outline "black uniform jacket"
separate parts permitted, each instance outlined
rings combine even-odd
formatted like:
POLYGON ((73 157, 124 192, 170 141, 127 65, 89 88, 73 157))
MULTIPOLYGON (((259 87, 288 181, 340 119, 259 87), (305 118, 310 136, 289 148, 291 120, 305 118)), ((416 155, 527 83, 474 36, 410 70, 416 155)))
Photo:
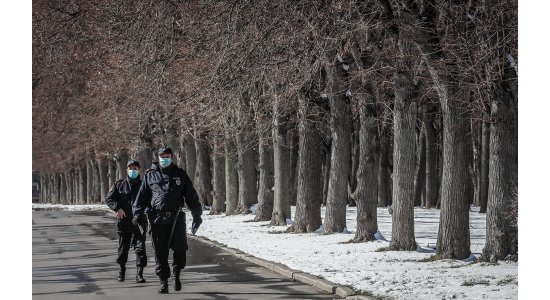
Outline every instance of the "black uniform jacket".
POLYGON ((158 211, 163 212, 175 212, 182 207, 185 201, 193 216, 200 216, 202 213, 202 207, 199 201, 198 196, 186 172, 173 163, 169 167, 164 169, 159 166, 158 162, 154 162, 151 168, 146 172, 139 191, 133 206, 133 211, 134 215, 141 215, 148 208, 153 213, 158 211))
POLYGON ((106 196, 106 204, 115 212, 122 208, 124 211, 127 219, 132 220, 132 205, 137 195, 142 182, 139 176, 135 179, 131 179, 127 177, 125 179, 116 181, 109 191, 106 196))

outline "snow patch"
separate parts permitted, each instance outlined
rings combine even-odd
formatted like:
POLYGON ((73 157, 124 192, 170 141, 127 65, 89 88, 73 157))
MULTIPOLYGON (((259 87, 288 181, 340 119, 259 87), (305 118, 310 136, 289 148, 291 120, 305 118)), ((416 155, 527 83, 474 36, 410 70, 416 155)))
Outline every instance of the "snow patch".
MULTIPOLYGON (((346 234, 325 234, 323 225, 313 233, 295 234, 282 233, 288 226, 271 226, 269 221, 261 222, 243 222, 255 218, 252 214, 227 217, 221 215, 215 216, 207 215, 197 234, 260 258, 284 264, 293 269, 322 277, 337 284, 348 285, 359 291, 367 291, 375 296, 393 299, 518 299, 518 263, 503 261, 496 265, 476 262, 485 244, 485 214, 480 214, 478 208, 472 208, 470 214, 471 257, 465 260, 429 260, 435 253, 440 211, 436 209, 415 208, 415 234, 418 245, 416 251, 376 251, 389 246, 389 242, 385 237, 391 238, 391 216, 386 208, 378 208, 378 219, 379 230, 376 234, 377 241, 362 243, 348 243, 356 230, 356 207, 348 207, 346 211, 346 234)), ((326 214, 324 206, 320 215, 326 214)), ((292 218, 296 208, 292 207, 292 218)))

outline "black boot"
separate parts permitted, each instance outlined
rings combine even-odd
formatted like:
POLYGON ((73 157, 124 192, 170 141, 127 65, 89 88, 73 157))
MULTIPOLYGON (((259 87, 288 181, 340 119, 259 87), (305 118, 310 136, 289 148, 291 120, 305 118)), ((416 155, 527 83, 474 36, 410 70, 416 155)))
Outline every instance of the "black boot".
POLYGON ((159 294, 167 294, 169 292, 168 289, 168 284, 167 279, 161 279, 160 282, 161 282, 160 289, 158 291, 159 294))
POLYGON ((119 282, 120 281, 124 281, 125 279, 125 274, 126 268, 124 266, 120 266, 120 267, 117 278, 119 282))
POLYGON ((174 269, 173 271, 174 289, 175 291, 179 291, 181 290, 180 273, 181 270, 174 269))
POLYGON ((143 277, 143 267, 137 267, 136 283, 145 283, 146 281, 143 277))

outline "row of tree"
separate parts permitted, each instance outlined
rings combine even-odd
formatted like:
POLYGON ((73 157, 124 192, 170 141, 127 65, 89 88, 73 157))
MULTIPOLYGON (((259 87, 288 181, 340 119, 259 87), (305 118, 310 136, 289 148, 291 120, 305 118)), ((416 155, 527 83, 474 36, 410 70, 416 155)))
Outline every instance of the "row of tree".
POLYGON ((139 159, 143 171, 155 158, 155 149, 164 144, 175 148, 177 163, 191 175, 203 206, 211 207, 211 213, 241 214, 250 212, 250 207, 257 203, 256 221, 270 220, 272 225, 286 225, 291 205, 296 205, 295 219, 288 232, 311 232, 322 226, 321 205, 327 206, 323 227, 326 233, 342 232, 346 225, 346 205, 357 205, 357 229, 354 242, 372 241, 377 231, 377 206, 392 206, 392 233, 390 250, 415 250, 414 206, 441 209, 437 248, 438 257, 464 259, 470 255, 469 213, 472 203, 487 213, 487 241, 482 258, 493 261, 517 254, 517 2, 509 0, 461 1, 425 0, 256 1, 246 0, 224 1, 126 0, 98 1, 33 1, 33 169, 41 171, 41 202, 79 203, 99 203, 114 180, 124 177, 128 158, 139 159))

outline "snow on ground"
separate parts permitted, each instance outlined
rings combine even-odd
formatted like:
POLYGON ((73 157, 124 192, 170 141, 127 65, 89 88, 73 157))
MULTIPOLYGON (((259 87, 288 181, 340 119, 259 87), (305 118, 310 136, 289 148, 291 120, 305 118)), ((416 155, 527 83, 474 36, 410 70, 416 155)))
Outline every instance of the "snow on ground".
MULTIPOLYGON (((419 245, 417 251, 405 252, 388 251, 378 252, 376 250, 389 245, 388 241, 391 237, 391 216, 386 208, 378 208, 378 222, 381 240, 367 243, 354 244, 342 243, 353 239, 356 227, 356 207, 348 207, 347 212, 347 233, 327 235, 317 233, 305 234, 291 234, 283 233, 287 226, 270 226, 268 222, 245 222, 253 220, 254 214, 231 216, 219 215, 215 216, 207 215, 207 210, 203 216, 204 221, 197 234, 258 257, 287 265, 293 269, 317 275, 338 284, 347 285, 357 290, 385 299, 518 299, 518 263, 501 261, 496 265, 476 262, 471 259, 463 261, 457 260, 421 261, 428 259, 433 255, 438 232, 439 210, 415 208, 415 232, 416 240, 419 245)), ((472 208, 470 214, 471 249, 475 257, 479 257, 485 242, 485 214, 479 214, 478 208, 472 208)), ((84 205, 40 204, 32 203, 33 210, 65 210, 72 211, 95 210, 109 210, 106 204, 84 205)), ((295 206, 291 209, 294 218, 295 206)), ((322 216, 326 213, 322 207, 322 216)))
MULTIPOLYGON (((518 263, 501 261, 496 265, 476 262, 471 259, 463 261, 457 260, 422 261, 434 255, 434 248, 437 237, 440 210, 415 208, 415 236, 419 247, 417 251, 407 252, 385 251, 376 253, 377 249, 389 246, 389 241, 379 240, 374 242, 355 244, 342 244, 353 238, 356 227, 356 207, 348 207, 347 212, 347 230, 352 233, 325 235, 316 233, 306 234, 291 234, 283 233, 286 227, 270 226, 268 222, 245 222, 253 219, 255 215, 219 216, 204 215, 204 221, 197 234, 258 257, 287 265, 293 269, 317 275, 335 283, 350 286, 355 289, 385 299, 518 299, 518 263)), ((471 208, 470 217, 471 249, 474 256, 479 257, 485 242, 485 214, 479 214, 477 208, 471 208)), ((386 208, 378 208, 378 222, 382 238, 391 239, 391 217, 386 208)), ((291 208, 293 218, 295 206, 291 208)))
POLYGON ((59 210, 74 211, 107 210, 111 211, 110 210, 106 204, 101 204, 79 205, 74 205, 52 204, 45 204, 33 203, 32 206, 32 210, 59 210))

